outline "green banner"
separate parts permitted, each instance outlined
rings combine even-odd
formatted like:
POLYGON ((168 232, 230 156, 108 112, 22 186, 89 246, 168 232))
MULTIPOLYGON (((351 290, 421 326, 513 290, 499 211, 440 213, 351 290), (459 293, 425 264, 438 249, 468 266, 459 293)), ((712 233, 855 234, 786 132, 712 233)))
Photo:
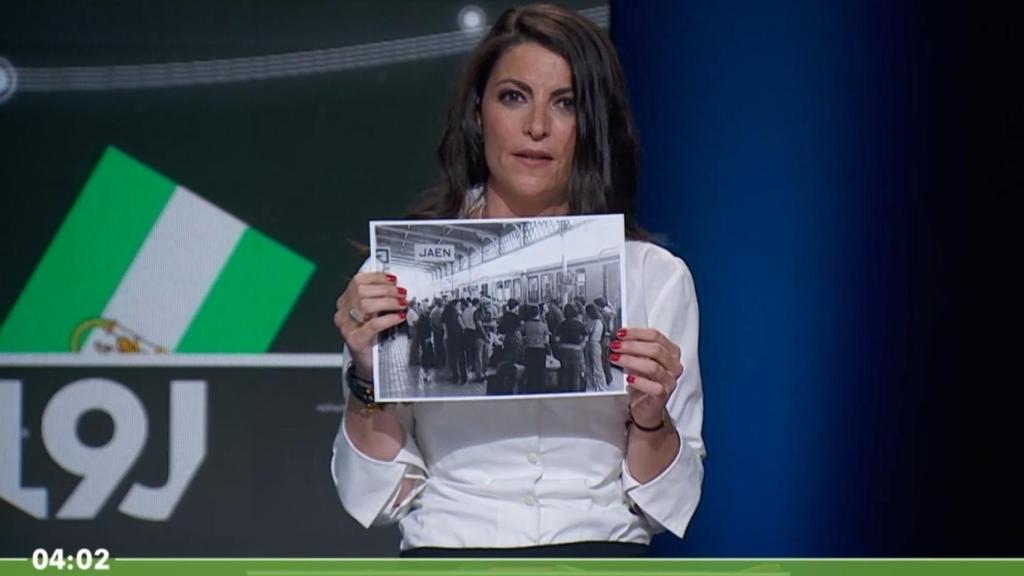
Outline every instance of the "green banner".
POLYGON ((0 352, 110 352, 266 353, 316 267, 312 262, 116 148, 107 148, 6 319, 0 322, 0 352))
MULTIPOLYGON (((338 559, 129 559, 111 559, 102 574, 130 576, 176 576, 181 574, 255 576, 345 576, 352 575, 385 576, 415 575, 458 576, 559 576, 581 574, 616 576, 728 576, 872 576, 876 575, 915 576, 1003 576, 1024 575, 1024 559, 790 559, 708 560, 652 559, 621 560, 591 559, 456 560, 338 559)), ((75 564, 74 555, 65 563, 52 563, 48 556, 45 568, 39 569, 43 558, 40 554, 34 567, 32 559, 0 559, 0 576, 13 576, 45 573, 96 572, 95 559, 89 568, 75 564)))

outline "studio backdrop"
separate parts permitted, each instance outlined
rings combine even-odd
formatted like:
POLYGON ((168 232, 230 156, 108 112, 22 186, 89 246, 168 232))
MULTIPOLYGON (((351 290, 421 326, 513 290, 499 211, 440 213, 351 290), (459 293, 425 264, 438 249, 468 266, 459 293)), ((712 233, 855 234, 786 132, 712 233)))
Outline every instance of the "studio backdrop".
MULTIPOLYGON (((467 54, 508 2, 378 2, 212 4, 170 1, 126 6, 27 2, 6 6, 0 29, 0 90, 2 262, 0 289, 0 556, 29 556, 35 547, 106 547, 115 556, 385 556, 398 554, 396 528, 362 529, 341 508, 330 474, 331 449, 342 411, 340 337, 333 323, 334 303, 358 262, 351 241, 367 242, 368 220, 401 217, 420 191, 438 181, 434 153, 451 95, 467 54)), ((606 27, 610 15, 606 3, 568 3, 606 27)))
MULTIPOLYGON (((438 181, 434 150, 464 57, 509 3, 435 1, 201 3, 169 0, 143 3, 6 2, 0 28, 0 556, 28 557, 34 548, 107 548, 115 556, 386 556, 398 553, 395 528, 362 529, 343 512, 330 475, 331 446, 342 414, 340 339, 332 320, 336 300, 359 261, 351 242, 366 242, 369 220, 401 217, 419 192, 438 181)), ((956 2, 728 2, 563 2, 610 30, 622 58, 642 148, 638 215, 693 271, 700 308, 707 458, 703 498, 683 541, 660 535, 655 554, 701 556, 866 556, 1019 555, 1020 475, 1010 471, 1019 451, 1019 416, 1002 391, 1020 388, 1002 303, 1013 267, 1011 191, 1021 192, 1021 101, 1001 82, 1021 70, 1011 14, 956 2), (1016 167, 1016 180, 999 180, 999 167, 1016 167)))

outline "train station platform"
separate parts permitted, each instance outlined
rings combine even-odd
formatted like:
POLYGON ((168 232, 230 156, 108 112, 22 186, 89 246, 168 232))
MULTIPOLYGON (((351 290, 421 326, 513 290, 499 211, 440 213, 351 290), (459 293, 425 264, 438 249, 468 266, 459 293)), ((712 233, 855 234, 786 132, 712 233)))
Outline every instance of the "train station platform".
POLYGON ((380 368, 384 374, 381 393, 383 399, 474 396, 486 396, 486 385, 483 381, 464 384, 453 383, 448 367, 425 369, 420 366, 409 366, 409 341, 407 335, 399 333, 381 345, 380 368))

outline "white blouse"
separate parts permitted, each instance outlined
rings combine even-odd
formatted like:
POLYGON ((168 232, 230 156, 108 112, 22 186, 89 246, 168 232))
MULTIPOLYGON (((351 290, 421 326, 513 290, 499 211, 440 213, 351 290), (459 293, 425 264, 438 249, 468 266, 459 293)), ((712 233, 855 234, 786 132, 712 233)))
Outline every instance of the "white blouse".
POLYGON ((430 547, 507 548, 589 541, 648 543, 654 534, 666 529, 681 538, 700 500, 705 450, 702 435, 703 397, 698 358, 698 308, 692 276, 686 264, 666 250, 649 243, 630 241, 626 243, 627 327, 655 327, 681 348, 684 371, 667 407, 682 442, 674 461, 658 476, 643 485, 632 477, 625 461, 627 396, 574 397, 489 401, 429 402, 396 407, 406 432, 405 444, 392 462, 369 458, 354 447, 341 424, 334 443, 332 473, 343 507, 363 526, 398 522, 402 533, 401 548, 430 547), (417 485, 401 503, 396 501, 403 478, 417 479, 417 485))

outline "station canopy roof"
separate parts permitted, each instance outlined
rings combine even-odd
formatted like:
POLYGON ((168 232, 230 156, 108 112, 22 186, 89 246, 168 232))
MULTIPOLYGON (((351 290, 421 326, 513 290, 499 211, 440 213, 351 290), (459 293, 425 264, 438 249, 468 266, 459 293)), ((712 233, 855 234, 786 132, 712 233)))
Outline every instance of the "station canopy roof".
POLYGON ((494 223, 478 220, 468 221, 464 224, 437 224, 426 221, 422 224, 377 224, 376 229, 377 247, 389 247, 391 263, 396 265, 419 268, 428 271, 434 270, 440 264, 416 260, 415 255, 416 245, 450 245, 454 247, 457 260, 469 259, 474 265, 500 256, 543 238, 570 229, 574 225, 572 220, 545 219, 532 222, 502 222, 494 223))

